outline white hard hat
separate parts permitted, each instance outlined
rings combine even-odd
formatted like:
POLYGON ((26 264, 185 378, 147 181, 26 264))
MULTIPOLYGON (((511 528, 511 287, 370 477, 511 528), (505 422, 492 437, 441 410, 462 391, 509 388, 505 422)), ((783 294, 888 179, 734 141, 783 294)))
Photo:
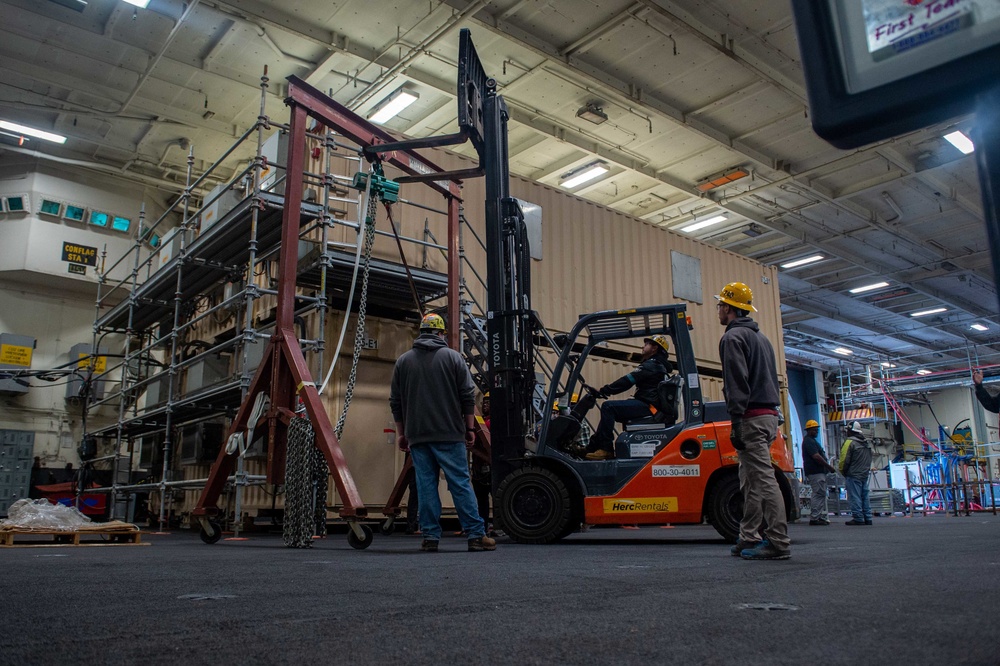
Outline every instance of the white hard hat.
POLYGON ((851 427, 852 432, 861 433, 862 431, 862 427, 860 422, 858 421, 854 421, 851 427))

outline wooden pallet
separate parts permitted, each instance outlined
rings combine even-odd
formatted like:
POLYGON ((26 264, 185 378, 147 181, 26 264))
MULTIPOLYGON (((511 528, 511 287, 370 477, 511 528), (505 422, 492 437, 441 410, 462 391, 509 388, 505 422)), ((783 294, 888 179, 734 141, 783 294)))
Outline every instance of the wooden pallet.
POLYGON ((69 532, 61 531, 22 530, 0 530, 0 547, 53 547, 76 546, 146 546, 150 544, 141 542, 141 533, 137 530, 109 529, 111 530, 91 529, 69 532), (39 542, 37 537, 52 537, 52 541, 39 542), (82 537, 96 537, 97 540, 82 540, 82 537))

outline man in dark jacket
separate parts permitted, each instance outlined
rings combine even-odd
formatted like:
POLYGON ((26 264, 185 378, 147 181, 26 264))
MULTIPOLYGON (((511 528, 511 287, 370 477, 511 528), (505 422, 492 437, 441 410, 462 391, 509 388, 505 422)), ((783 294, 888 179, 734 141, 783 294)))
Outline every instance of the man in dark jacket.
POLYGON ((1000 413, 1000 396, 995 396, 988 391, 983 385, 983 375, 981 371, 975 370, 972 375, 974 385, 975 393, 979 401, 986 410, 995 413, 1000 413))
POLYGON ((830 526, 828 516, 827 473, 836 473, 836 469, 827 460, 823 447, 817 439, 820 428, 818 421, 809 419, 805 425, 805 435, 802 446, 803 472, 810 485, 812 491, 810 503, 810 518, 809 525, 818 526, 830 526))
POLYGON ((601 418, 597 430, 590 439, 585 457, 588 460, 605 460, 614 457, 614 426, 616 422, 624 422, 650 415, 653 411, 650 407, 658 408, 658 385, 672 372, 672 365, 668 359, 669 341, 666 335, 656 335, 650 338, 645 338, 642 353, 642 360, 635 370, 600 389, 601 397, 606 397, 624 392, 634 386, 636 391, 632 399, 609 401, 605 401, 601 407, 601 418))
POLYGON ((852 514, 852 520, 846 522, 845 525, 873 525, 869 491, 869 483, 873 452, 871 445, 862 433, 860 422, 855 421, 847 431, 848 436, 841 449, 839 468, 845 479, 848 499, 852 514))
POLYGON ((495 550, 495 540, 486 536, 484 522, 480 516, 470 479, 467 452, 474 444, 475 387, 468 369, 460 354, 448 347, 445 341, 445 322, 439 315, 429 314, 422 318, 419 335, 412 348, 397 360, 392 377, 389 401, 397 432, 397 447, 410 452, 416 476, 420 524, 423 538, 420 550, 437 553, 442 531, 440 523, 441 505, 438 489, 439 472, 443 471, 471 551, 495 550))
POLYGON ((731 550, 732 555, 751 560, 786 559, 790 558, 790 540, 788 536, 785 504, 771 464, 770 445, 777 435, 780 396, 774 351, 769 341, 748 314, 757 311, 752 304, 752 291, 745 283, 735 282, 725 286, 717 296, 719 323, 726 327, 719 346, 724 382, 723 391, 731 423, 731 441, 738 453, 740 487, 745 501, 738 542, 731 550))

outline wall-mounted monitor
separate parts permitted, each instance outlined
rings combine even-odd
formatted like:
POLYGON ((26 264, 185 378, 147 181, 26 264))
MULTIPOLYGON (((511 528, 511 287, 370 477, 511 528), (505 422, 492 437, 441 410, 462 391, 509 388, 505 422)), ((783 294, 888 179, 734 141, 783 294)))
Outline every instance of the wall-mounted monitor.
POLYGON ((91 211, 90 216, 90 224, 102 228, 107 228, 110 222, 110 216, 106 213, 98 211, 91 211))
POLYGON ((977 96, 995 86, 1000 70, 1000 1, 975 0, 791 0, 810 103, 810 116, 816 133, 841 149, 851 149, 945 121, 974 111, 977 96))
POLYGON ((130 219, 118 216, 114 216, 112 220, 111 227, 114 231, 125 233, 129 233, 132 221, 130 219))
POLYGON ((61 202, 43 198, 41 201, 39 208, 39 214, 57 217, 61 216, 63 207, 61 202))
POLYGON ((64 220, 79 222, 84 222, 86 217, 86 209, 80 206, 76 206, 72 204, 66 204, 63 216, 64 220))

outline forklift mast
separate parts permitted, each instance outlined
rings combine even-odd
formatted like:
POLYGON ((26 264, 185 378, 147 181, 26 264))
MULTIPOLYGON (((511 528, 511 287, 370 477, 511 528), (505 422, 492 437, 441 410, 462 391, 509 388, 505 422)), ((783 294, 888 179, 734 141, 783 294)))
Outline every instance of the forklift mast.
POLYGON ((484 90, 483 109, 484 146, 481 164, 485 173, 485 231, 487 252, 487 329, 490 376, 492 471, 494 487, 513 470, 515 460, 522 457, 525 436, 531 420, 535 378, 533 333, 535 320, 531 309, 530 288, 530 254, 525 224, 519 202, 510 196, 507 132, 508 112, 503 97, 496 93, 496 80, 488 79, 484 90))

